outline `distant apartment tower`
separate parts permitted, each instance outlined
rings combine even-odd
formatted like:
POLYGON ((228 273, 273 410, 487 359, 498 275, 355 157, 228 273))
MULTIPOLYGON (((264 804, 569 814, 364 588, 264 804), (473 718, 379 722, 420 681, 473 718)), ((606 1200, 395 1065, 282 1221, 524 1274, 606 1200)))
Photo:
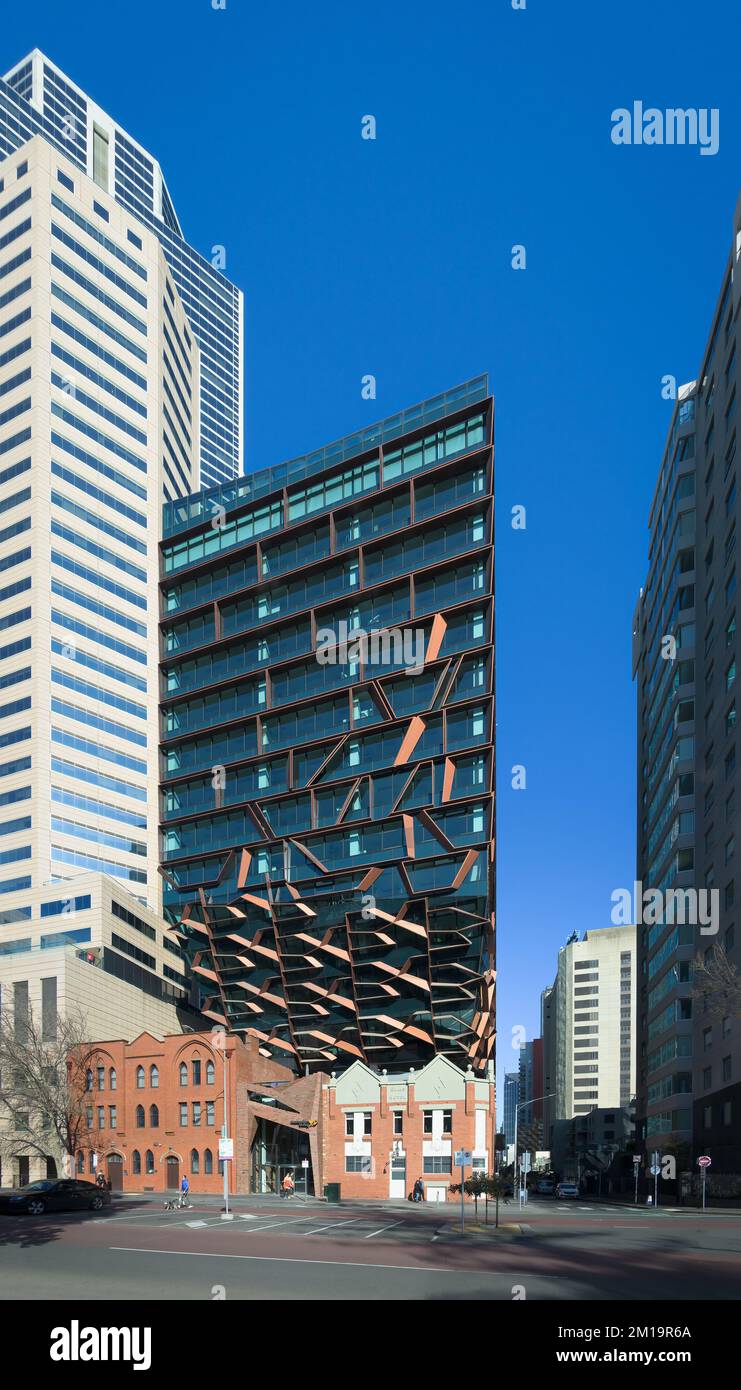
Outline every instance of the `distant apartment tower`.
POLYGON ((637 878, 645 890, 710 890, 718 895, 719 931, 712 935, 683 907, 640 926, 638 939, 639 1003, 637 1018, 637 1136, 647 1146, 689 1143, 692 1155, 708 1152, 715 1171, 741 1172, 741 1021, 733 1009, 720 1007, 712 989, 694 998, 693 961, 700 954, 710 962, 719 946, 733 967, 741 964, 735 889, 739 833, 737 794, 737 406, 739 375, 736 338, 740 283, 735 270, 741 242, 741 199, 733 220, 733 239, 697 380, 678 391, 649 518, 648 574, 636 608, 633 627, 633 662, 638 710, 637 878))
POLYGON ((405 1074, 437 1054, 486 1074, 494 1061, 493 404, 483 377, 306 456, 166 506, 162 552, 162 858, 167 913, 190 951, 209 1017, 257 1038, 266 1052, 312 1070, 360 1061, 405 1074))
POLYGON ((503 1115, 503 1124, 506 1146, 513 1145, 515 1141, 516 1112, 519 1101, 519 1071, 517 1072, 505 1073, 504 1080, 503 1115))
POLYGON ((550 1110, 553 1122, 584 1114, 595 1108, 626 1108, 634 1094, 635 1074, 634 1010, 635 1006, 635 926, 627 926, 587 931, 582 939, 571 939, 559 952, 558 970, 548 1007, 555 1005, 555 1022, 548 1032, 543 1071, 552 1078, 556 1095, 550 1110))
MULTIPOLYGON (((199 478, 188 480, 189 462, 182 457, 177 437, 180 417, 193 418, 198 427, 200 482, 203 486, 221 483, 243 472, 242 412, 243 408, 243 295, 216 266, 187 243, 158 162, 41 52, 35 49, 0 78, 0 177, 3 160, 16 153, 36 135, 74 166, 71 174, 83 173, 105 194, 106 208, 112 199, 127 215, 126 224, 145 239, 145 230, 160 242, 172 282, 201 353, 201 377, 192 395, 184 382, 180 398, 174 390, 164 405, 171 448, 164 485, 168 498, 194 490, 199 478)), ((224 248, 213 247, 214 259, 218 264, 224 248)))
POLYGON ((555 1116, 556 1086, 556 1015, 557 993, 554 985, 542 990, 540 1011, 541 1025, 541 1033, 543 1044, 543 1098, 542 1107, 544 1148, 550 1148, 552 1128, 555 1116))
POLYGON ((519 1086, 520 1124, 542 1124, 543 1038, 536 1038, 522 1044, 520 1050, 519 1073, 519 1086))

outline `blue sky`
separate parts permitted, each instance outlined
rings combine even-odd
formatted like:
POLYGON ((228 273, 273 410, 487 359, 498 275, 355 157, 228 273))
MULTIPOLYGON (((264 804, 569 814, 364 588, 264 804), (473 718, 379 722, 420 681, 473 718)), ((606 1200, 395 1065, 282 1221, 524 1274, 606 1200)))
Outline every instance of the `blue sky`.
POLYGON ((349 5, 345 0, 260 6, 237 0, 214 12, 210 0, 27 1, 4 9, 0 66, 7 69, 34 45, 43 49, 160 160, 187 236, 199 250, 225 245, 228 273, 246 292, 246 439, 248 468, 278 463, 487 369, 496 399, 498 664, 499 1074, 517 1061, 509 1043, 513 1026, 537 1033, 539 991, 554 975, 557 949, 572 931, 608 925, 612 889, 633 882, 635 696, 630 677, 630 621, 645 562, 647 513, 671 406, 659 394, 665 372, 684 382, 696 374, 730 241, 740 168, 737 5, 731 0, 624 0, 618 8, 582 0, 529 0, 523 12, 506 0, 349 5), (610 141, 611 111, 639 99, 654 107, 718 107, 721 151, 711 158, 690 147, 616 147, 610 141), (527 531, 514 533, 508 521, 513 504, 527 506, 527 531), (359 382, 366 372, 377 375, 377 400, 363 402, 359 382), (511 791, 509 768, 526 765, 527 790, 511 791), (511 246, 527 247, 527 270, 511 270, 511 246), (377 140, 361 140, 361 117, 376 117, 377 140))

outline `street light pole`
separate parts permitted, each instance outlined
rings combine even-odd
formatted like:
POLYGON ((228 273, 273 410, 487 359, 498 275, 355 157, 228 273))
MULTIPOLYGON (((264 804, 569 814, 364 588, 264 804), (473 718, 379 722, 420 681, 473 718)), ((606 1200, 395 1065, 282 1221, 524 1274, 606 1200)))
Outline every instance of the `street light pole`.
MULTIPOLYGON (((224 1098, 223 1115, 222 1136, 224 1140, 228 1140, 228 1103, 227 1080, 227 1056, 226 1039, 224 1039, 223 1060, 223 1094, 224 1098)), ((225 1215, 229 1215, 229 1193, 228 1160, 225 1156, 222 1161, 223 1171, 223 1186, 225 1215)))
POLYGON ((515 1106, 514 1156, 514 1181, 517 1182, 517 1155, 518 1133, 518 1121, 519 1109, 528 1107, 547 1099, 554 1098, 557 1093, 548 1093, 548 1094, 521 1102, 515 1106))

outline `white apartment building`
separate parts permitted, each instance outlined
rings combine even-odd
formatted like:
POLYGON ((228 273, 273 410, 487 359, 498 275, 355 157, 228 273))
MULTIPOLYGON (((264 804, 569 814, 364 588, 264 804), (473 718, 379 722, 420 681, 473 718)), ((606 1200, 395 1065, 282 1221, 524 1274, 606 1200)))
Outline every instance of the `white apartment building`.
POLYGON ((107 970, 124 978, 126 960, 159 979, 164 1001, 173 998, 164 966, 174 969, 157 930, 156 950, 142 940, 142 932, 119 916, 114 947, 110 924, 113 900, 150 924, 161 911, 158 833, 158 541, 163 500, 193 491, 199 485, 199 353, 158 239, 108 192, 108 150, 103 138, 94 141, 91 178, 37 135, 0 163, 0 960, 23 974, 21 956, 38 950, 55 925, 69 933, 72 916, 92 946, 107 949, 107 970), (91 893, 91 875, 101 881, 91 893))
MULTIPOLYGON (((626 1109, 635 1093, 635 1046, 634 1029, 636 990, 636 929, 635 925, 587 931, 582 940, 570 940, 559 952, 558 971, 555 983, 555 1020, 549 1031, 555 1047, 555 1065, 547 1055, 544 1066, 555 1083, 554 1120, 569 1119, 595 1109, 626 1109)), ((552 991, 548 1006, 554 1010, 552 991)))

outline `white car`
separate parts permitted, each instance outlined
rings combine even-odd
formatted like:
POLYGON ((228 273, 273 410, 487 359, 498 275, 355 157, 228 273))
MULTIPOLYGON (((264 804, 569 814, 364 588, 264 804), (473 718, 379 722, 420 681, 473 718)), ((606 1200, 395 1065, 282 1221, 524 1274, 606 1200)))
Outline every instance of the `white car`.
POLYGON ((571 1182, 560 1182, 556 1188, 556 1199, 577 1199, 581 1196, 578 1184, 571 1182))

